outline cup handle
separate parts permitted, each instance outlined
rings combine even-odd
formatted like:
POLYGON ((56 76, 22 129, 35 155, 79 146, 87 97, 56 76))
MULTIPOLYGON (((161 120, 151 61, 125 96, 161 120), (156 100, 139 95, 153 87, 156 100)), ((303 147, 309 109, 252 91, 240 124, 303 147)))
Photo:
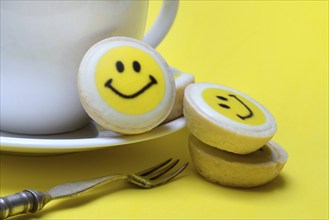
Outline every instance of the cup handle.
POLYGON ((170 29, 175 19, 178 9, 178 0, 163 0, 160 12, 154 23, 149 30, 145 36, 144 35, 143 41, 154 48, 156 48, 164 38, 170 29))

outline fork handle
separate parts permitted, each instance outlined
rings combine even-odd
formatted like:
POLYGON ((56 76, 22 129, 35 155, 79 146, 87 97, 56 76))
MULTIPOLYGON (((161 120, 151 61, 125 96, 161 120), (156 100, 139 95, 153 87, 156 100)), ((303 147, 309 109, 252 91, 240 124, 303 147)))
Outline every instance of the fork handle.
POLYGON ((0 219, 6 219, 6 218, 20 214, 27 213, 33 213, 38 211, 42 209, 46 203, 50 201, 51 199, 52 198, 48 195, 34 190, 24 190, 24 191, 4 197, 0 197, 0 219))

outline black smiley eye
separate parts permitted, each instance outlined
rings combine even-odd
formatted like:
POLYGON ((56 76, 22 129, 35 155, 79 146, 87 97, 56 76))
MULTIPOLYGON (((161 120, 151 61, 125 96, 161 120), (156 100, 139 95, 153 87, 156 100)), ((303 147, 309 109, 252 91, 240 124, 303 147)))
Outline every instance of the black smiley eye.
MULTIPOLYGON (((217 105, 219 105, 219 106, 226 109, 230 109, 230 106, 222 103, 221 103, 217 105)), ((228 101, 228 99, 226 97, 222 96, 216 96, 217 98, 223 101, 228 101)))
POLYGON ((119 73, 122 73, 124 70, 124 65, 121 61, 117 61, 116 64, 116 68, 119 73))
POLYGON ((228 101, 228 99, 226 97, 222 96, 216 96, 217 98, 224 101, 228 101))
POLYGON ((139 62, 138 61, 134 61, 133 64, 133 68, 135 71, 135 72, 139 73, 141 70, 141 66, 139 62))
POLYGON ((230 106, 229 106, 225 104, 219 104, 219 106, 226 109, 230 109, 230 106))

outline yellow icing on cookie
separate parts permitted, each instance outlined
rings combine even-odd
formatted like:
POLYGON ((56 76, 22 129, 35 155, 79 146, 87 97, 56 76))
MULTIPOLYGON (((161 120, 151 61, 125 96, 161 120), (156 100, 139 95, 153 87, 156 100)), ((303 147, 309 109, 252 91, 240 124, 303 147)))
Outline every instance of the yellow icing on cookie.
POLYGON ((243 124, 250 125, 260 125, 266 122, 266 117, 262 110, 257 107, 253 102, 238 94, 234 92, 228 90, 216 88, 206 88, 202 93, 202 97, 207 104, 214 110, 220 114, 232 120, 243 124))
POLYGON ((130 115, 141 115, 151 111, 158 106, 164 97, 166 86, 163 71, 157 61, 149 54, 141 49, 129 46, 119 46, 107 51, 100 59, 96 65, 95 84, 100 95, 110 107, 122 113, 130 115))

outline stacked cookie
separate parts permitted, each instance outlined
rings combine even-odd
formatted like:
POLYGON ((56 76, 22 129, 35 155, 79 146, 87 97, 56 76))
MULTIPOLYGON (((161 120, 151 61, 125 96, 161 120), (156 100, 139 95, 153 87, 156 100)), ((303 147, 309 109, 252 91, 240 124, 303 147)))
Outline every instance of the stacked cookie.
POLYGON ((170 113, 163 123, 166 123, 178 118, 182 116, 183 114, 183 100, 185 88, 189 85, 193 83, 194 83, 194 76, 191 74, 182 72, 176 69, 171 67, 171 71, 174 77, 175 81, 176 94, 174 104, 172 109, 170 113))
POLYGON ((265 184, 277 176, 283 167, 286 161, 288 156, 284 149, 279 145, 271 140, 277 129, 277 126, 274 118, 269 111, 256 101, 244 94, 231 88, 220 85, 209 83, 197 83, 189 85, 185 90, 184 99, 184 115, 186 119, 188 127, 192 134, 189 141, 189 146, 191 157, 196 168, 200 174, 210 181, 217 182, 223 185, 241 187, 251 187, 265 184))

